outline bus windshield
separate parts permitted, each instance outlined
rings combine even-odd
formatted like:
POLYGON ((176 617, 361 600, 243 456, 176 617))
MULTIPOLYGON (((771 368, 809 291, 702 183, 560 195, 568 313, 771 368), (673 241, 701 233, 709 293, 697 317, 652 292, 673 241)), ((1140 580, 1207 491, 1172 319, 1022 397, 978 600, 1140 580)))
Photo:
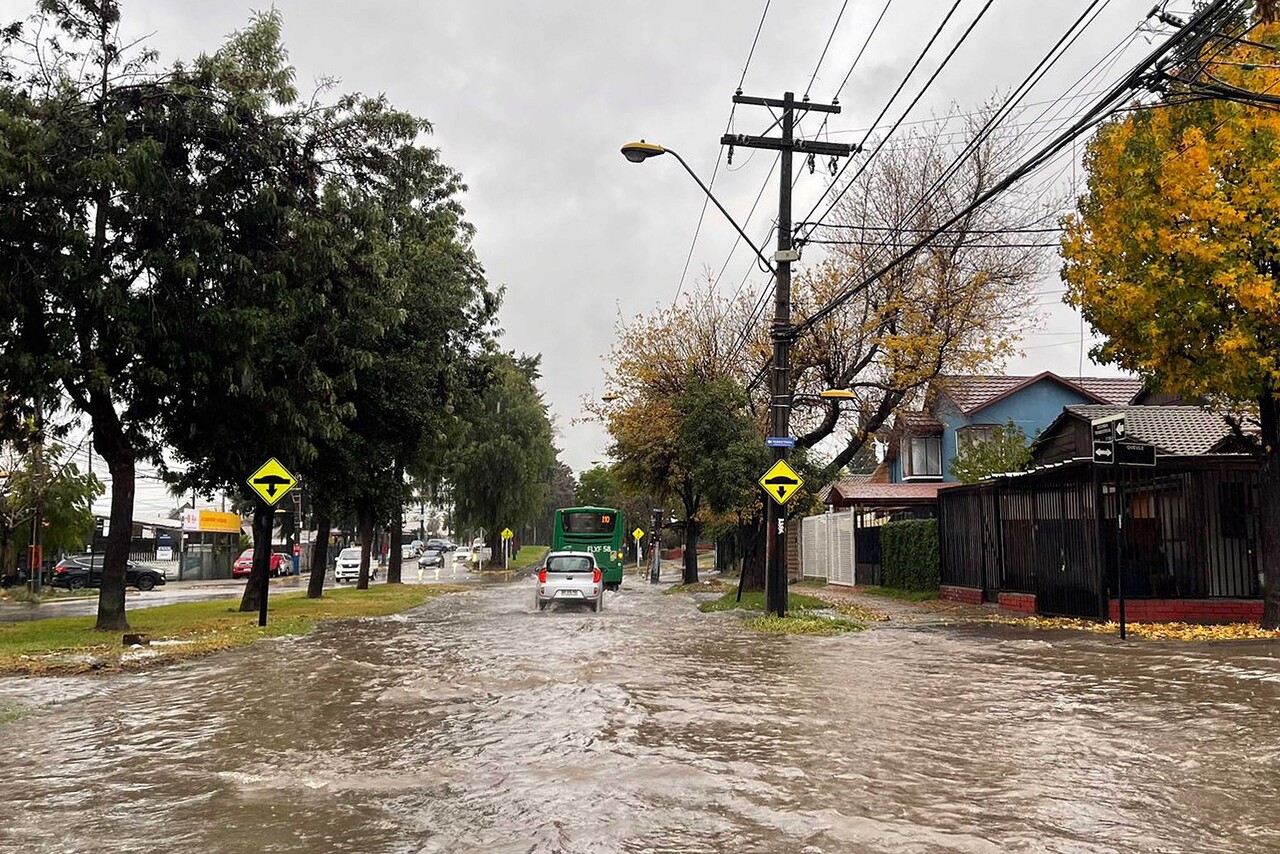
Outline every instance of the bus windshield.
POLYGON ((575 512, 564 514, 564 528, 566 533, 575 534, 608 534, 613 532, 616 524, 616 516, 612 514, 592 512, 575 512))

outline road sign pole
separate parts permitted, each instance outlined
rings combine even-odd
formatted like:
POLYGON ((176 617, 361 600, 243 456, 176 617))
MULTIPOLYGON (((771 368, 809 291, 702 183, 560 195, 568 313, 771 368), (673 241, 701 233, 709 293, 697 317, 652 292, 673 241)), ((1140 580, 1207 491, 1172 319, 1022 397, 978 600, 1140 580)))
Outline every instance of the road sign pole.
MULTIPOLYGON (((267 566, 261 573, 259 581, 259 598, 260 596, 258 622, 259 627, 265 627, 267 623, 270 567, 270 557, 269 555, 267 566)), ((272 505, 264 503, 268 513, 272 512, 272 505)), ((267 525, 267 530, 271 531, 271 526, 267 525)), ((270 533, 268 533, 268 539, 270 539, 270 533)), ((271 555, 269 549, 267 554, 271 555)))
POLYGON ((663 510, 655 507, 652 512, 651 532, 650 578, 650 584, 658 584, 660 579, 660 552, 661 540, 660 535, 663 510))
POLYGON ((1117 546, 1116 550, 1117 582, 1118 612, 1120 628, 1120 639, 1125 640, 1127 635, 1126 626, 1123 554, 1123 541, 1125 534, 1123 522, 1126 508, 1125 487, 1122 468, 1117 468, 1116 475, 1117 517, 1117 546))

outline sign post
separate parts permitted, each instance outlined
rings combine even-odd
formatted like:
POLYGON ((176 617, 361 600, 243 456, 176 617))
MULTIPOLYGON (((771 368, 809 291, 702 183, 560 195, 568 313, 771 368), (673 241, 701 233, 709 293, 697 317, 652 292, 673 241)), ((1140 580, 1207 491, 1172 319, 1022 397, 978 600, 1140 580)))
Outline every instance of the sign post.
POLYGON ((663 509, 655 507, 652 511, 650 550, 650 584, 658 584, 660 579, 661 541, 661 529, 663 509))
POLYGON ((641 564, 641 546, 640 542, 645 535, 645 533, 642 528, 638 527, 632 531, 633 540, 635 540, 636 562, 637 570, 639 571, 641 564))
POLYGON ((504 569, 507 569, 509 565, 510 545, 510 541, 514 535, 512 530, 507 526, 501 532, 501 537, 503 542, 504 562, 504 569))
MULTIPOLYGON (((275 507, 297 484, 297 478, 273 457, 248 477, 247 483, 267 507, 275 507)), ((269 592, 269 568, 270 564, 268 559, 268 565, 262 568, 260 579, 259 627, 267 626, 267 603, 269 592)), ((255 542, 255 553, 260 544, 255 542)), ((266 551, 270 552, 270 542, 266 551)))

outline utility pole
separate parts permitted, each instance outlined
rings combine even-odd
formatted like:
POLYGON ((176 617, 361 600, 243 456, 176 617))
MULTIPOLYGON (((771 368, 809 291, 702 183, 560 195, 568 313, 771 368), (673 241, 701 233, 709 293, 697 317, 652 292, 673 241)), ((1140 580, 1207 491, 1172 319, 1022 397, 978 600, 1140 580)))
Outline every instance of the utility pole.
POLYGON ((650 538, 650 584, 659 584, 660 576, 662 516, 664 512, 663 508, 653 508, 652 513, 650 538))
MULTIPOLYGON (((777 251, 775 255, 775 313, 771 331, 773 346, 773 364, 770 405, 772 437, 788 437, 790 432, 791 392, 789 370, 789 353, 792 336, 790 303, 791 263, 800 258, 792 243, 791 204, 793 153, 808 154, 811 159, 819 155, 835 157, 850 155, 854 150, 852 145, 793 138, 796 112, 812 111, 827 113, 840 113, 840 106, 834 102, 829 105, 795 101, 794 93, 787 91, 782 99, 745 96, 738 89, 733 98, 734 103, 781 110, 781 117, 774 123, 781 125, 781 137, 751 136, 743 134, 724 134, 720 143, 728 146, 731 159, 733 147, 780 150, 780 186, 777 251)), ((766 611, 785 617, 787 601, 785 508, 771 499, 766 501, 767 534, 766 567, 766 611)), ((788 449, 784 447, 773 447, 774 461, 787 459, 788 449)))

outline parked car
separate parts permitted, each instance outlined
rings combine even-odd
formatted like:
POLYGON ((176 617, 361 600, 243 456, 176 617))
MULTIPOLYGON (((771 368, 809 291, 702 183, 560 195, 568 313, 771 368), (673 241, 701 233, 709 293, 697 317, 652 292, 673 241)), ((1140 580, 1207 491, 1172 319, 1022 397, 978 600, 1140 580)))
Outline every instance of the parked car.
POLYGON ((551 552, 547 557, 537 576, 535 588, 535 606, 541 611, 554 602, 581 602, 590 604, 593 611, 600 612, 604 607, 604 587, 601 570, 593 554, 576 552, 551 552))
MULTIPOLYGON (((358 581, 361 561, 361 546, 344 548, 339 554, 334 568, 334 581, 339 584, 350 582, 354 583, 358 581)), ((378 564, 377 560, 370 560, 370 580, 375 580, 377 576, 378 564)))
MULTIPOLYGON (((290 574, 292 573, 292 557, 281 553, 272 553, 270 559, 269 574, 273 577, 290 574)), ((243 551, 234 562, 232 568, 232 576, 237 578, 251 575, 254 549, 250 548, 243 551)))
POLYGON ((437 549, 428 547, 418 559, 419 566, 424 567, 438 567, 443 565, 443 552, 437 549))
POLYGON ((413 550, 413 554, 415 557, 420 556, 425 549, 425 545, 423 541, 419 539, 414 539, 408 544, 413 550))
MULTIPOLYGON (((54 566, 50 583, 54 586, 76 589, 101 586, 103 557, 100 553, 92 555, 80 555, 64 559, 54 566)), ((167 582, 164 573, 150 567, 139 567, 130 560, 126 565, 125 581, 127 586, 132 586, 141 591, 147 591, 167 582)))

